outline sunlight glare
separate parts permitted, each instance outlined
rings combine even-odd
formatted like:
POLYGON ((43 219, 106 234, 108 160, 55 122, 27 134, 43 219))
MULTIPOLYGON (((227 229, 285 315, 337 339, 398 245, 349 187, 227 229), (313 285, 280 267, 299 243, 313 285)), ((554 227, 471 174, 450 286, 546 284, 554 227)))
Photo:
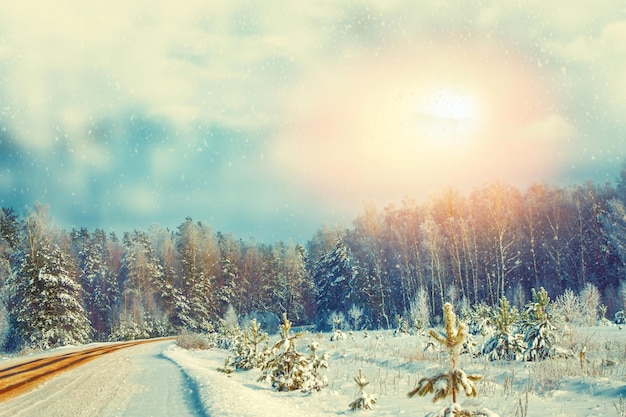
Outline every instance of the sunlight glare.
POLYGON ((470 98, 451 91, 442 91, 432 95, 426 102, 426 107, 422 110, 437 118, 453 120, 471 120, 475 118, 477 114, 476 104, 470 98))
POLYGON ((449 89, 442 89, 433 91, 424 95, 418 107, 417 122, 418 132, 432 144, 447 147, 455 147, 465 143, 475 134, 479 124, 480 114, 479 105, 476 99, 470 95, 462 93, 449 89))

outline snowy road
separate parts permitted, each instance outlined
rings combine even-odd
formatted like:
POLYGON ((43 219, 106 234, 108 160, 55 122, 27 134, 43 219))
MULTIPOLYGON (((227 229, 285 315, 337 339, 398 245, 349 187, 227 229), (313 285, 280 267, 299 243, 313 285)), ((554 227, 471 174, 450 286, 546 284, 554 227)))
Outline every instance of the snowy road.
POLYGON ((110 354, 79 367, 65 372, 28 393, 0 404, 0 416, 32 417, 30 416, 80 416, 84 417, 141 416, 206 416, 198 401, 192 384, 172 361, 161 355, 162 351, 176 342, 165 341, 141 345, 110 354))

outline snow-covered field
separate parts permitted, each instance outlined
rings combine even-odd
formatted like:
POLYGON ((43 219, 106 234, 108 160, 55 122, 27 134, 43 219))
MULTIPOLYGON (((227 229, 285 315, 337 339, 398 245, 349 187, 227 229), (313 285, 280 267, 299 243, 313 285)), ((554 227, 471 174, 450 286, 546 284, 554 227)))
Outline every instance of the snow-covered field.
MULTIPOLYGON (((330 352, 329 367, 326 373, 330 383, 327 389, 312 394, 276 392, 268 384, 256 381, 261 373, 257 370, 235 372, 229 376, 215 370, 223 365, 228 352, 222 350, 192 351, 173 346, 166 348, 164 355, 180 366, 189 377, 208 416, 329 416, 355 413, 348 406, 358 393, 354 379, 360 368, 370 382, 365 391, 379 397, 373 411, 356 411, 371 416, 396 416, 401 415, 422 416, 448 405, 444 400, 434 405, 429 397, 407 399, 407 394, 421 377, 439 373, 446 365, 445 358, 437 352, 424 352, 426 336, 406 336, 394 337, 391 332, 370 332, 368 339, 360 332, 356 332, 351 339, 331 342, 328 334, 307 334, 299 340, 300 351, 307 353, 307 346, 312 339, 320 343, 319 352, 330 352)), ((568 334, 564 343, 569 343, 576 350, 584 344, 588 348, 583 366, 578 357, 533 363, 529 362, 490 362, 481 357, 462 356, 461 367, 469 373, 483 374, 484 380, 477 383, 479 394, 476 399, 467 399, 461 395, 460 403, 474 409, 487 408, 502 416, 625 416, 620 397, 626 397, 626 331, 612 326, 577 329, 568 334)))
MULTIPOLYGON (((370 415, 375 416, 424 416, 449 404, 448 400, 433 404, 429 397, 407 399, 407 394, 421 377, 434 375, 446 367, 445 356, 433 351, 424 352, 425 336, 394 336, 390 331, 370 332, 367 339, 362 332, 355 332, 352 338, 331 342, 329 334, 306 333, 298 341, 298 350, 307 354, 309 342, 314 340, 319 343, 318 353, 329 352, 329 369, 324 370, 330 385, 322 391, 309 394, 298 392, 276 392, 266 383, 256 381, 261 374, 260 370, 238 371, 228 375, 218 371, 230 353, 221 349, 201 350, 185 350, 170 341, 133 347, 107 356, 67 372, 25 395, 0 404, 0 416, 152 416, 179 415, 225 417, 370 415), (358 393, 354 379, 360 368, 370 382, 365 391, 378 397, 373 411, 353 411, 348 407, 358 393)), ((474 409, 485 407, 502 416, 625 416, 621 397, 626 397, 626 331, 612 326, 578 329, 567 335, 565 342, 577 351, 584 344, 587 348, 586 359, 582 367, 578 357, 540 362, 488 362, 482 357, 461 356, 461 367, 469 373, 480 373, 485 379, 477 383, 479 398, 469 400, 462 396, 458 402, 474 409)))

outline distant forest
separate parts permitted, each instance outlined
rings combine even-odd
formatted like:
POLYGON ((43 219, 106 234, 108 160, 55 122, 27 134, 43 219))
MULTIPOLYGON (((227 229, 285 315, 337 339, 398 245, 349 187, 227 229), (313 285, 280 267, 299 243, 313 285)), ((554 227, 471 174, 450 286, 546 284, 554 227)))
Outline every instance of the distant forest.
POLYGON ((348 314, 355 306, 362 312, 361 325, 368 328, 391 328, 399 316, 406 317, 417 294, 427 294, 430 312, 440 312, 445 301, 495 305, 503 295, 521 309, 528 300, 532 289, 545 288, 553 299, 567 289, 580 292, 590 284, 598 288, 609 315, 623 309, 626 293, 626 165, 614 185, 588 183, 560 188, 536 184, 523 191, 496 181, 465 195, 449 188, 423 202, 408 200, 381 209, 368 204, 350 227, 323 227, 305 245, 282 242, 262 244, 213 231, 209 225, 188 218, 174 231, 155 226, 147 231, 134 230, 119 237, 100 230, 60 230, 51 223, 43 205, 19 215, 12 207, 0 210, 0 269, 2 337, 5 349, 49 348, 70 343, 151 337, 184 332, 208 332, 216 328, 230 305, 240 317, 256 318, 271 327, 285 311, 295 324, 317 324, 320 329, 328 328, 331 313, 348 314))

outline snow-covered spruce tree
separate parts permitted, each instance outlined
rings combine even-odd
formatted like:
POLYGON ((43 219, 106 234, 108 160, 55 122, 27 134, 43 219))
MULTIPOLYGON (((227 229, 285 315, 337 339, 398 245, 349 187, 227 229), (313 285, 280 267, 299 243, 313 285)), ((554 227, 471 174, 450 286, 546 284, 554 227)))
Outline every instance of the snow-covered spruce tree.
POLYGON ((268 382, 279 391, 305 390, 310 387, 315 386, 325 386, 322 381, 311 381, 317 376, 312 371, 311 361, 304 355, 297 351, 296 345, 296 341, 302 334, 290 335, 291 323, 287 318, 286 313, 283 313, 283 322, 280 327, 281 340, 272 348, 271 354, 262 369, 264 374, 258 380, 268 382))
POLYGON ((52 233, 47 226, 45 213, 39 209, 29 216, 24 224, 24 239, 22 261, 11 283, 9 306, 8 311, 14 349, 25 347, 40 349, 48 349, 71 344, 82 344, 91 341, 91 327, 82 303, 81 288, 75 279, 74 268, 70 257, 54 240, 52 233))
POLYGON ((71 236, 77 249, 76 257, 78 262, 78 282, 83 289, 85 307, 90 321, 95 331, 94 338, 100 341, 106 340, 111 333, 114 316, 114 309, 119 296, 119 289, 115 275, 106 261, 108 256, 107 235, 103 230, 97 229, 90 235, 85 228, 78 231, 72 231, 71 236))
MULTIPOLYGON (((144 232, 135 231, 131 233, 125 233, 123 238, 124 252, 122 260, 121 273, 124 289, 120 302, 120 316, 131 316, 129 322, 139 327, 140 333, 146 333, 150 337, 165 336, 159 331, 163 326, 153 326, 158 322, 162 322, 163 313, 161 309, 162 303, 160 287, 164 275, 163 268, 160 263, 148 234, 144 232)), ((120 333, 120 329, 114 327, 112 334, 120 333)))
POLYGON ((343 312, 347 307, 347 303, 350 299, 350 289, 353 285, 357 275, 357 270, 351 253, 340 236, 335 241, 333 248, 323 254, 313 267, 312 278, 314 285, 315 293, 315 297, 314 301, 317 309, 317 320, 318 330, 327 331, 332 324, 328 319, 330 314, 338 309, 343 312))
POLYGON ((495 329, 483 348, 482 353, 486 355, 491 360, 520 360, 523 356, 525 349, 524 336, 514 331, 515 326, 520 317, 519 313, 515 307, 510 307, 508 300, 503 296, 500 300, 500 305, 493 310, 494 314, 492 320, 495 329))
POLYGON ((177 314, 183 327, 192 332, 209 333, 214 331, 213 321, 216 317, 214 298, 214 272, 219 262, 219 252, 217 243, 210 228, 201 222, 195 223, 188 217, 178 228, 176 244, 180 262, 180 275, 176 286, 180 295, 177 301, 177 314))
POLYGON ((9 330, 9 319, 7 310, 10 299, 9 284, 14 273, 14 268, 17 262, 18 249, 20 241, 19 232, 19 223, 16 215, 13 209, 9 208, 0 208, 0 346, 4 345, 6 341, 6 337, 9 330))
POLYGON ((373 410, 373 404, 375 404, 378 398, 374 395, 370 395, 365 392, 365 387, 370 383, 365 377, 362 373, 362 369, 359 369, 359 373, 357 377, 353 378, 358 387, 359 393, 356 399, 351 403, 349 405, 352 410, 361 409, 369 410, 373 410))
POLYGON ((466 323, 458 322, 451 303, 446 303, 444 307, 445 335, 431 329, 429 333, 442 347, 448 351, 450 363, 449 371, 430 377, 425 377, 419 380, 416 388, 408 393, 408 397, 411 398, 416 395, 423 396, 434 393, 433 402, 452 396, 452 405, 439 411, 435 416, 475 416, 488 415, 482 411, 475 412, 463 409, 457 404, 457 393, 462 392, 467 396, 476 397, 477 393, 474 382, 483 378, 479 375, 467 375, 459 366, 459 352, 468 334, 466 323))
POLYGON ((268 340, 268 335, 261 330, 261 325, 256 319, 252 319, 248 327, 244 332, 240 343, 237 344, 233 349, 234 356, 232 363, 235 368, 245 370, 262 367, 265 362, 267 349, 263 349, 261 346, 265 341, 266 345, 268 340))
POLYGON ((566 350, 558 345, 558 335, 556 332, 556 328, 550 321, 546 309, 550 301, 547 291, 542 286, 539 291, 532 290, 532 300, 527 306, 528 322, 527 324, 528 330, 526 331, 525 338, 526 349, 523 356, 524 360, 529 361, 538 361, 550 358, 572 356, 566 350))
POLYGON ((125 341, 149 338, 149 334, 145 322, 144 317, 140 318, 136 315, 127 313, 122 313, 119 317, 117 322, 114 325, 108 339, 110 341, 125 341))

